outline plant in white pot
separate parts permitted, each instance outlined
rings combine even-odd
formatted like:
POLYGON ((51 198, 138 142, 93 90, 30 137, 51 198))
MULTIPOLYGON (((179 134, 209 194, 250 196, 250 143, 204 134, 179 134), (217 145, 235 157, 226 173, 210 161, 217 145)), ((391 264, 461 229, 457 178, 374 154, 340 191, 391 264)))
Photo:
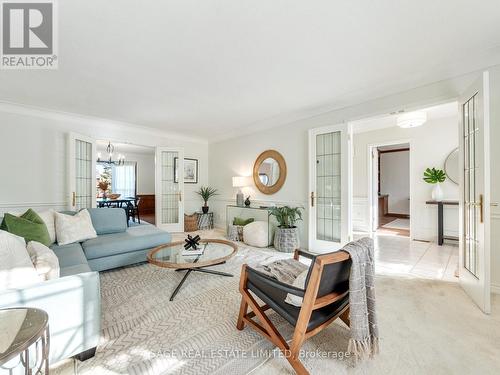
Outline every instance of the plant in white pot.
POLYGON ((443 191, 440 184, 445 181, 446 175, 444 171, 440 169, 431 168, 427 168, 424 173, 424 181, 430 184, 434 184, 435 185, 432 192, 432 199, 436 201, 442 201, 444 197, 443 191))
POLYGON ((302 212, 300 207, 294 207, 285 206, 281 207, 273 207, 270 212, 275 217, 279 224, 278 228, 276 230, 274 240, 274 246, 278 251, 287 252, 292 252, 300 247, 299 230, 296 225, 296 221, 302 220, 302 212))

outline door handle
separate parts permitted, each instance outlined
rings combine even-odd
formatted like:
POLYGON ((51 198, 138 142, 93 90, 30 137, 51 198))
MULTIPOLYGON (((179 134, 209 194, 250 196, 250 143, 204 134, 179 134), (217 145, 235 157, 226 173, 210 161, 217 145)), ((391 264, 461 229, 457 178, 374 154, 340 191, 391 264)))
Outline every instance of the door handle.
POLYGON ((480 223, 483 223, 483 194, 480 194, 479 197, 479 201, 478 205, 477 203, 473 204, 476 206, 479 206, 480 214, 480 223))
POLYGON ((72 207, 75 207, 76 205, 76 192, 72 192, 72 207))
POLYGON ((315 197, 314 192, 311 192, 311 198, 310 196, 311 200, 311 207, 314 207, 314 203, 315 197))
POLYGON ((182 202, 182 192, 179 192, 179 201, 182 202))

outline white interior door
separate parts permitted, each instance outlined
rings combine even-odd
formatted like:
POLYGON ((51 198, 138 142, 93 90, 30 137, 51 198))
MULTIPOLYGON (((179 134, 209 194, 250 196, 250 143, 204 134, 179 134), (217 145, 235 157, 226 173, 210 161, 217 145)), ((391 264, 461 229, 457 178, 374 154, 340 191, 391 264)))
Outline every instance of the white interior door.
POLYGON ((370 208, 371 215, 372 231, 376 232, 379 226, 379 206, 379 191, 378 187, 379 183, 379 154, 378 147, 374 146, 370 149, 371 155, 371 185, 371 210, 370 208))
POLYGON ((156 214, 156 225, 161 228, 173 232, 184 232, 184 153, 182 148, 176 148, 156 147, 156 181, 155 186, 156 206, 155 210, 156 214))
POLYGON ((460 123, 459 131, 460 173, 460 239, 459 262, 459 278, 461 286, 480 308, 486 313, 490 313, 490 188, 489 113, 489 76, 486 71, 463 95, 459 103, 460 123))
POLYGON ((349 241, 350 233, 350 217, 351 183, 349 170, 351 162, 350 157, 350 145, 348 124, 343 124, 309 130, 309 183, 310 187, 309 212, 309 250, 315 252, 328 252, 338 250, 349 241))
POLYGON ((69 133, 68 138, 68 171, 69 203, 68 208, 71 210, 78 210, 84 208, 96 207, 96 192, 97 188, 96 171, 96 144, 94 139, 74 133, 69 133))

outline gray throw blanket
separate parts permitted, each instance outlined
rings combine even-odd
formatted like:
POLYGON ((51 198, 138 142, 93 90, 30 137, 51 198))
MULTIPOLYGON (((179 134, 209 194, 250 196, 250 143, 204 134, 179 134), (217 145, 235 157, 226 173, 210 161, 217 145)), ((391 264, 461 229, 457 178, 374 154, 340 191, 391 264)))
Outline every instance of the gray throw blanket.
POLYGON ((379 337, 375 307, 375 291, 374 284, 375 280, 374 259, 374 249, 373 240, 369 238, 363 238, 359 240, 348 244, 342 249, 350 254, 352 261, 349 283, 350 325, 351 336, 347 350, 359 358, 371 357, 379 351, 379 345, 378 341, 379 337))

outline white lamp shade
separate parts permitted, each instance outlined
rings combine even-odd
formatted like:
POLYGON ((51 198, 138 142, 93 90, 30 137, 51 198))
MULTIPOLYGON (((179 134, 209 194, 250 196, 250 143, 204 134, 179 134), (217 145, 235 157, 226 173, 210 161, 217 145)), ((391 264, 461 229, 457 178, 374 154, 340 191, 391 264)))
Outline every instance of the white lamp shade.
POLYGON ((235 176, 237 177, 232 177, 232 183, 233 187, 244 187, 251 186, 251 177, 235 176))
POLYGON ((397 125, 402 128, 411 128, 420 126, 424 124, 427 120, 427 113, 425 112, 410 112, 412 113, 407 113, 402 115, 397 118, 397 125))

